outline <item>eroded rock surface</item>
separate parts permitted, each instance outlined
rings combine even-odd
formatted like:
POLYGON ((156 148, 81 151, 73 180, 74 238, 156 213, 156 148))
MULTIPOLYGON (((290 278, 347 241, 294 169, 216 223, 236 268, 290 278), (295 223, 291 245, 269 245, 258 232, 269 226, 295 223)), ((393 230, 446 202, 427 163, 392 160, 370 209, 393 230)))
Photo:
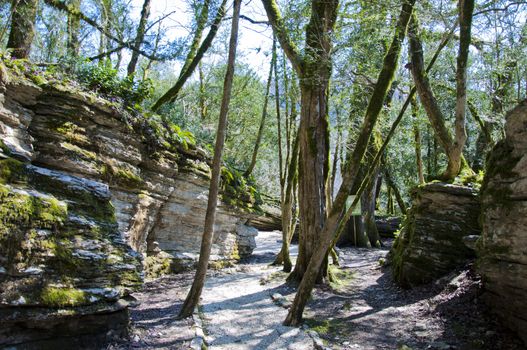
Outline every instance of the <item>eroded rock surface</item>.
POLYGON ((394 278, 401 286, 410 287, 432 281, 458 267, 474 257, 474 251, 465 245, 464 236, 476 235, 480 233, 478 219, 480 212, 478 193, 474 188, 440 183, 431 183, 412 190, 412 206, 389 255, 389 259, 392 265, 394 278))
MULTIPOLYGON (((163 139, 146 117, 123 109, 119 103, 111 102, 58 81, 34 85, 21 71, 7 70, 0 85, 0 347, 9 344, 36 348, 63 341, 79 347, 93 347, 94 341, 125 333, 128 321, 128 294, 142 284, 142 255, 151 254, 144 260, 152 263, 147 272, 164 273, 193 266, 199 250, 210 176, 209 160, 205 152, 194 146, 171 143, 163 139), (59 335, 70 338, 54 339, 59 335)), ((231 262, 250 255, 255 246, 254 240, 255 230, 246 225, 248 220, 260 216, 253 198, 249 193, 244 200, 236 198, 235 203, 244 206, 244 210, 219 202, 212 258, 216 263, 231 262)))
POLYGON ((524 101, 508 114, 506 124, 506 137, 496 145, 488 158, 486 175, 482 191, 482 216, 483 232, 480 240, 478 253, 479 257, 478 263, 479 271, 483 277, 484 286, 486 290, 485 299, 494 309, 497 314, 527 342, 527 180, 527 102, 524 101))

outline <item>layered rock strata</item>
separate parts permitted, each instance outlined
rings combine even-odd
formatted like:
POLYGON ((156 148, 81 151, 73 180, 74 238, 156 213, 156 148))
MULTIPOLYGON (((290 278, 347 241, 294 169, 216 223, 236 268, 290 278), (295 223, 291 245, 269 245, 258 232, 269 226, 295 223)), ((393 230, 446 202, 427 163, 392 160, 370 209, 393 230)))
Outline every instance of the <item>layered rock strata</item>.
POLYGON ((527 344, 527 100, 523 102, 508 114, 506 121, 506 137, 495 146, 487 160, 487 168, 482 189, 482 220, 483 232, 478 244, 478 268, 482 276, 485 290, 484 297, 506 324, 518 332, 527 344))
POLYGON ((478 193, 474 188, 440 183, 431 183, 412 190, 412 205, 389 255, 395 280, 404 287, 410 287, 430 282, 453 270, 474 257, 474 251, 466 246, 464 242, 464 237, 478 235, 480 231, 478 219, 480 212, 478 193))
MULTIPOLYGON (((121 105, 101 98, 59 81, 32 83, 20 69, 5 69, 2 64, 0 74, 0 348, 9 344, 23 348, 38 348, 63 341, 75 347, 93 347, 93 343, 108 336, 126 334, 128 295, 142 283, 142 256, 150 254, 146 259, 158 263, 157 272, 168 272, 191 266, 198 254, 207 199, 210 170, 206 154, 198 148, 182 144, 171 144, 158 137, 155 129, 143 115, 123 110, 121 105)), ((259 217, 253 202, 245 201, 245 211, 220 202, 215 228, 213 261, 229 262, 251 254, 257 230, 247 225, 247 220, 259 217)))

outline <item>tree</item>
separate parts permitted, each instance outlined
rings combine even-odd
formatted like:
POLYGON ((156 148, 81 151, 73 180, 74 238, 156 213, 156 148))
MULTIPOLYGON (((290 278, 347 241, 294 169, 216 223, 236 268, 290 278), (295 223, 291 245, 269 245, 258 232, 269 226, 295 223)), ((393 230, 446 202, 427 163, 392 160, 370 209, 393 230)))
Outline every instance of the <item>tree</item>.
MULTIPOLYGON (((164 104, 175 100, 181 89, 192 74, 205 54, 212 44, 225 13, 226 0, 222 0, 221 4, 209 31, 207 35, 197 50, 196 49, 198 46, 204 26, 206 22, 206 16, 200 16, 200 21, 205 21, 198 24, 191 47, 187 55, 186 61, 174 86, 171 88, 155 102, 151 108, 155 112, 164 104)), ((202 8, 202 13, 206 10, 208 14, 208 5, 202 8)))
MULTIPOLYGON (((80 44, 79 39, 80 21, 78 17, 68 13, 67 16, 67 53, 69 57, 77 57, 79 54, 80 44)), ((72 0, 70 4, 71 8, 75 11, 80 11, 81 0, 72 0)))
MULTIPOLYGON (((245 172, 244 173, 244 177, 249 177, 253 171, 256 164, 257 157, 259 148, 261 143, 266 119, 267 115, 268 105, 268 100, 269 96, 272 77, 274 67, 274 63, 276 60, 276 41, 274 38, 273 42, 272 53, 272 57, 270 65, 264 101, 260 123, 250 163, 245 172)), ((276 71, 275 73, 275 80, 276 78, 276 71)))
POLYGON ((241 0, 234 0, 233 16, 229 46, 228 64, 224 82, 223 95, 214 151, 212 170, 208 201, 203 234, 198 264, 193 283, 179 314, 181 318, 191 316, 199 301, 204 284, 212 245, 213 234, 220 180, 222 156, 227 125, 227 118, 233 82, 238 36, 238 30, 241 0))
MULTIPOLYGON (((332 68, 331 56, 332 52, 331 34, 334 28, 337 14, 338 0, 312 0, 311 5, 311 16, 306 29, 306 36, 305 55, 300 52, 287 33, 284 22, 275 0, 262 0, 266 13, 281 46, 290 61, 300 80, 301 102, 299 138, 299 191, 300 223, 300 236, 299 253, 291 279, 300 280, 305 273, 309 260, 318 246, 320 232, 326 219, 327 197, 327 185, 329 166, 328 91, 332 68)), ((321 280, 327 273, 327 268, 321 268, 318 280, 321 280)))
POLYGON ((144 0, 143 4, 139 23, 137 27, 137 31, 135 39, 133 44, 136 49, 132 51, 131 58, 127 68, 127 72, 128 76, 132 76, 135 72, 137 63, 139 59, 139 54, 138 50, 139 50, 143 42, 146 32, 146 26, 148 19, 150 15, 150 8, 151 0, 144 0))
POLYGON ((23 59, 28 58, 31 50, 31 46, 35 33, 35 21, 36 19, 38 0, 13 0, 12 5, 14 9, 12 14, 11 27, 6 48, 12 49, 11 57, 23 59))
POLYGON ((415 0, 405 0, 397 22, 393 39, 384 59, 382 67, 366 110, 363 124, 354 151, 347 156, 348 170, 344 175, 343 182, 337 194, 330 212, 320 234, 319 245, 312 256, 296 293, 294 301, 284 322, 285 325, 295 326, 301 322, 303 311, 319 274, 320 269, 337 231, 345 204, 358 171, 359 166, 364 156, 373 130, 384 103, 387 94, 390 88, 397 66, 403 41, 406 34, 406 30, 412 13, 415 0))
MULTIPOLYGON (((440 178, 446 180, 452 180, 458 175, 462 168, 471 170, 463 156, 462 149, 466 139, 464 123, 465 121, 464 112, 466 104, 466 95, 465 97, 466 83, 466 57, 458 58, 458 73, 456 73, 456 79, 458 87, 458 96, 456 104, 456 131, 454 139, 445 124, 445 119, 431 86, 428 78, 424 71, 423 47, 418 32, 418 23, 417 16, 413 14, 409 29, 411 64, 411 71, 420 100, 427 114, 438 141, 444 149, 448 159, 448 163, 447 168, 440 178)), ((460 38, 460 52, 459 56, 468 56, 468 46, 470 42, 470 29, 465 29, 460 31, 463 33, 463 39, 460 38), (466 42, 468 36, 468 42, 466 42)), ((468 16, 467 10, 461 14, 461 16, 468 16)), ((468 21, 464 18, 460 18, 460 23, 468 21)))

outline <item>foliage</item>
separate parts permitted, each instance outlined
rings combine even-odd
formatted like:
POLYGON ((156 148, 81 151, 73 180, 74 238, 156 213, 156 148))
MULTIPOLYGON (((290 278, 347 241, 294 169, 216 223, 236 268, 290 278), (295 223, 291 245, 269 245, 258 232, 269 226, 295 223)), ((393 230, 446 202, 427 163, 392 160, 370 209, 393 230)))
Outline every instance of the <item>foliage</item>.
POLYGON ((245 178, 242 172, 228 165, 222 167, 221 172, 221 189, 223 201, 231 205, 239 207, 244 207, 250 210, 260 210, 260 205, 263 204, 262 196, 253 177, 245 178))
POLYGON ((151 79, 135 81, 134 76, 127 76, 123 77, 119 76, 119 72, 111 66, 108 62, 103 65, 85 62, 79 65, 74 72, 75 78, 88 89, 109 96, 114 96, 123 98, 127 102, 134 104, 139 104, 143 101, 151 96, 153 92, 153 83, 151 79))

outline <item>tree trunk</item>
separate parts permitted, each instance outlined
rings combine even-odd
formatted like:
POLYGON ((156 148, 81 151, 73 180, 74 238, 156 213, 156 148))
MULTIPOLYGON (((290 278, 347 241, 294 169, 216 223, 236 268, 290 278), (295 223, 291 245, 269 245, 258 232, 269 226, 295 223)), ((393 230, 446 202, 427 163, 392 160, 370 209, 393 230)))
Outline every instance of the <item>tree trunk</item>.
POLYGON ((209 195, 199 259, 197 268, 192 286, 179 314, 180 318, 191 316, 199 301, 205 281, 206 275, 211 249, 218 196, 221 170, 221 162, 225 139, 227 122, 227 118, 233 82, 238 35, 238 30, 241 0, 234 0, 233 16, 229 48, 228 61, 223 90, 223 96, 221 106, 213 160, 211 180, 209 191, 209 195))
MULTIPOLYGON (((100 32, 99 45, 99 49, 98 51, 100 55, 108 51, 108 44, 109 46, 108 39, 106 33, 110 33, 110 20, 111 4, 111 0, 100 0, 99 5, 100 5, 101 25, 102 29, 104 29, 100 32)), ((110 58, 109 56, 105 56, 99 60, 99 64, 102 65, 106 63, 110 58)))
MULTIPOLYGON (((282 18, 275 0, 262 0, 266 13, 280 44, 300 78, 301 106, 299 136, 299 191, 300 225, 299 253, 293 273, 289 276, 290 280, 300 280, 305 272, 308 263, 319 242, 319 233, 325 222, 327 202, 326 191, 329 167, 328 151, 329 147, 328 112, 327 106, 329 82, 332 70, 331 55, 332 44, 331 37, 337 16, 338 0, 312 0, 310 20, 306 28, 306 41, 305 54, 301 54, 289 37, 282 18)), ((327 274, 327 268, 320 268, 319 281, 327 274)))
MULTIPOLYGON (((263 134, 265 124, 266 116, 267 118, 268 100, 270 91, 270 87, 273 73, 274 65, 276 58, 276 42, 277 41, 273 40, 273 50, 266 87, 266 90, 264 98, 264 102, 261 119, 255 143, 250 163, 245 172, 244 173, 244 177, 249 177, 254 169, 256 164, 257 156, 261 142, 263 134)), ((280 181, 281 179, 281 168, 280 170, 280 181)), ((276 70, 275 72, 275 80, 276 78, 276 70)), ((283 200, 283 198, 280 199, 283 200)))
POLYGON ((209 31, 195 55, 191 60, 188 55, 185 65, 187 67, 184 71, 182 70, 176 84, 157 100, 151 108, 151 110, 155 112, 164 104, 175 100, 181 89, 192 74, 206 52, 210 47, 216 35, 225 13, 226 0, 223 0, 209 31))
MULTIPOLYGON (((407 209, 401 194, 397 185, 391 176, 390 172, 386 164, 384 164, 384 174, 386 181, 388 187, 392 189, 392 191, 395 196, 397 202, 402 214, 406 214, 407 209)), ((393 207, 393 201, 392 203, 392 207, 393 207)), ((393 209, 392 208, 392 213, 393 213, 393 209)))
MULTIPOLYGON (((67 17, 67 53, 70 58, 74 58, 78 57, 80 48, 79 36, 80 24, 80 19, 76 16, 74 16, 68 12, 67 17)), ((80 11, 81 0, 72 0, 70 3, 72 10, 80 11)))
POLYGON ((205 98, 205 81, 202 64, 201 61, 198 65, 199 79, 199 102, 200 116, 202 121, 204 121, 207 117, 207 110, 205 98))
POLYGON ((11 23, 11 28, 8 39, 7 48, 12 50, 11 55, 14 58, 25 59, 29 57, 35 32, 35 24, 38 2, 37 0, 13 0, 12 5, 14 9, 13 11, 11 23))
POLYGON ((458 7, 459 13, 460 33, 459 48, 457 60, 456 81, 456 101, 455 136, 452 151, 452 155, 454 166, 449 175, 452 178, 458 175, 462 166, 462 158, 463 149, 467 139, 466 129, 465 125, 467 98, 466 94, 467 76, 467 68, 469 49, 471 38, 472 17, 474 6, 474 0, 459 0, 458 7))
POLYGON ((139 57, 139 50, 143 42, 146 32, 146 27, 148 19, 150 15, 150 8, 151 0, 144 0, 141 12, 140 20, 138 25, 135 39, 133 45, 137 50, 132 51, 132 55, 129 63, 127 68, 127 72, 128 76, 132 76, 135 72, 139 57))
POLYGON ((350 170, 345 173, 343 181, 329 214, 320 233, 319 245, 310 260, 284 324, 292 326, 298 325, 302 319, 302 314, 318 276, 323 262, 326 257, 338 227, 347 198, 357 174, 360 163, 364 156, 372 132, 382 108, 396 71, 402 45, 415 0, 405 0, 403 4, 397 23, 393 40, 384 59, 383 66, 366 110, 365 117, 359 136, 357 144, 353 152, 349 157, 349 164, 346 168, 350 170))
POLYGON ((285 187, 283 202, 281 203, 282 215, 282 246, 274 264, 283 263, 283 271, 287 272, 291 272, 292 268, 292 264, 289 251, 290 243, 293 236, 296 223, 296 218, 293 214, 293 207, 294 193, 296 186, 298 173, 297 169, 298 165, 298 157, 299 139, 297 134, 292 149, 291 160, 288 167, 286 183, 286 189, 285 187))
POLYGON ((412 107, 413 127, 414 139, 414 143, 416 158, 416 162, 418 177, 419 184, 424 184, 425 182, 423 170, 423 165, 421 153, 421 136, 418 121, 418 105, 415 96, 411 101, 412 107))
MULTIPOLYGON (((425 73, 424 68, 423 50, 421 41, 418 32, 418 23, 417 18, 414 13, 409 28, 411 63, 411 70, 414 82, 422 104, 427 114, 436 136, 437 140, 446 153, 448 160, 447 168, 441 177, 447 181, 453 180, 459 173, 462 167, 468 166, 461 152, 458 156, 452 136, 450 132, 446 127, 444 117, 430 84, 428 77, 425 73)), ((458 141, 462 141, 460 137, 458 141)))

